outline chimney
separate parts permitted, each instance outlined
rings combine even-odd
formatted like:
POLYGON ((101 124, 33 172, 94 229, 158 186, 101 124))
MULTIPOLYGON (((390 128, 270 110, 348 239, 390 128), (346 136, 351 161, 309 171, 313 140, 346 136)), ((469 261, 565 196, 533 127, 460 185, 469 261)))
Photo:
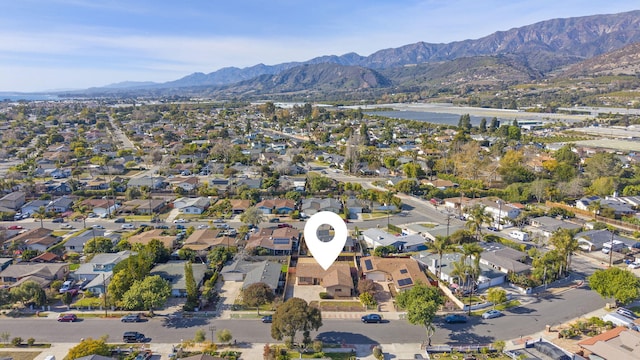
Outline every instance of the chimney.
POLYGON ((432 265, 431 263, 431 265, 434 269, 438 267, 438 259, 434 259, 436 258, 432 259, 431 260, 432 265))

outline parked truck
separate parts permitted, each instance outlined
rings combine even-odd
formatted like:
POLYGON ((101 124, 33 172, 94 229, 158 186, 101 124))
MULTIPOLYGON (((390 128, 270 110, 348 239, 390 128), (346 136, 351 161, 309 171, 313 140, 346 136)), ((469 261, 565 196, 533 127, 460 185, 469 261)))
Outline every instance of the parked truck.
POLYGON ((525 232, 517 230, 514 230, 509 233, 509 235, 510 237, 521 241, 529 241, 529 234, 525 232))

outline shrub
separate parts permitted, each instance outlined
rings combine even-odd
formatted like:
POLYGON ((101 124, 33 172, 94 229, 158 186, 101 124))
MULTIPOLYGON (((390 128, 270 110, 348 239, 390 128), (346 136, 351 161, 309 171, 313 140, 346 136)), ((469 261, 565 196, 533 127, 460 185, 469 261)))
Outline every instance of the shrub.
POLYGON ((319 295, 321 299, 332 299, 332 296, 326 292, 320 292, 319 295))
POLYGON ((33 346, 35 342, 35 339, 32 337, 31 337, 27 339, 27 345, 29 346, 33 346))
POLYGON ((382 348, 379 346, 375 346, 373 350, 373 356, 377 359, 379 360, 384 358, 384 353, 383 355, 382 348))
POLYGON ((20 346, 22 344, 23 340, 21 337, 14 337, 11 341, 12 345, 18 347, 16 346, 20 346))
MULTIPOLYGON (((204 341, 206 338, 206 334, 204 330, 200 329, 196 330, 194 340, 194 341, 199 343, 204 342, 204 341)), ((212 340, 213 342, 213 339, 212 340)))

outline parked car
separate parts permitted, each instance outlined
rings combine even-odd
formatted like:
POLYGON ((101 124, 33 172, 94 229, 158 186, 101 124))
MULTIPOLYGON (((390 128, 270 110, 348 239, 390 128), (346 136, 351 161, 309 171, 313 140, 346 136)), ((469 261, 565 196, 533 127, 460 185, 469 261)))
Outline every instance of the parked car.
POLYGON ((261 319, 262 322, 265 323, 272 323, 272 315, 266 315, 268 316, 263 316, 261 319))
POLYGON ((636 269, 640 268, 640 263, 636 262, 633 262, 628 264, 628 267, 632 269, 636 269))
POLYGON ((200 224, 202 225, 198 225, 197 228, 198 229, 208 229, 209 227, 209 226, 205 224, 200 224))
POLYGON ((121 225, 121 228, 124 229, 135 229, 135 225, 131 223, 125 223, 121 225))
POLYGON ((382 321, 382 316, 378 314, 369 314, 361 317, 361 321, 364 323, 381 323, 382 321))
POLYGON ((121 318, 121 322, 139 322, 143 321, 142 316, 139 314, 127 314, 121 318))
POLYGON ((133 331, 128 331, 123 334, 123 342, 127 343, 131 343, 144 342, 146 339, 145 335, 141 333, 133 331))
POLYGON ((271 218, 270 220, 269 218, 269 223, 279 223, 280 219, 279 221, 279 218, 271 218))
POLYGON ((22 226, 18 225, 12 225, 7 228, 10 230, 20 230, 25 229, 22 226))
POLYGON ((493 226, 490 226, 486 228, 488 229, 488 230, 496 232, 500 230, 498 228, 493 226))
POLYGON ((176 219, 172 222, 175 224, 182 223, 186 223, 187 221, 185 219, 181 218, 177 219, 176 219))
POLYGON ((291 228, 292 226, 292 225, 284 223, 280 223, 276 226, 279 228, 283 228, 287 227, 291 228))
POLYGON ((467 317, 461 314, 450 314, 445 317, 445 322, 450 324, 457 323, 466 323, 468 319, 467 318, 467 317))
POLYGON ((57 319, 58 322, 74 322, 77 320, 77 316, 74 314, 61 314, 57 319))
POLYGON ((125 223, 126 221, 126 219, 124 218, 118 218, 114 220, 114 223, 125 223))
POLYGON ((60 226, 63 229, 73 229, 74 227, 70 224, 66 223, 68 224, 64 224, 60 226))
POLYGON ((52 221, 52 223, 62 223, 64 222, 64 218, 60 217, 56 218, 55 217, 52 221))
POLYGON ((483 319, 490 319, 500 317, 504 315, 503 313, 497 310, 490 310, 483 313, 482 316, 483 319))
POLYGON ((628 309, 621 307, 616 309, 616 313, 620 314, 621 315, 633 320, 638 319, 638 317, 635 313, 628 309))
POLYGON ((72 280, 67 280, 66 282, 65 280, 59 290, 60 293, 64 293, 68 291, 73 287, 74 283, 74 281, 72 280))
POLYGON ((177 226, 176 224, 176 229, 185 229, 185 226, 183 225, 178 224, 177 226))
POLYGON ((97 229, 105 229, 104 226, 103 226, 99 224, 96 224, 92 226, 92 228, 97 229))

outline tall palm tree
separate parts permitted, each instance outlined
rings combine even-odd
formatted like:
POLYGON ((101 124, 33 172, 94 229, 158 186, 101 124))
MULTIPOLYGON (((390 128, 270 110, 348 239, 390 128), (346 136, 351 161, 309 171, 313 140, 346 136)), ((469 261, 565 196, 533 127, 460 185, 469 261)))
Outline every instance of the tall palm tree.
POLYGON ((549 240, 551 244, 555 247, 562 259, 564 271, 569 271, 571 264, 571 257, 574 251, 578 250, 578 241, 574 238, 574 234, 568 229, 560 229, 553 233, 553 234, 549 240))
POLYGON ((590 202, 587 207, 589 211, 593 212, 594 216, 594 219, 596 219, 597 215, 599 215, 603 207, 599 199, 597 201, 590 202))
POLYGON ((46 215, 46 209, 44 206, 40 206, 35 212, 34 217, 39 218, 40 220, 41 228, 43 228, 43 220, 46 215))
POLYGON ((469 211, 469 217, 465 225, 472 233, 475 233, 476 241, 480 241, 482 234, 482 223, 490 221, 490 217, 485 213, 485 207, 481 205, 474 205, 469 211))
POLYGON ((435 241, 431 245, 433 249, 438 255, 439 259, 436 270, 436 278, 440 280, 440 275, 442 263, 442 258, 444 253, 451 249, 451 245, 449 237, 445 236, 437 235, 435 241))
POLYGON ((90 208, 82 203, 83 202, 78 201, 75 205, 74 203, 73 209, 80 214, 83 220, 83 228, 86 228, 86 219, 88 215, 89 209, 90 208))

